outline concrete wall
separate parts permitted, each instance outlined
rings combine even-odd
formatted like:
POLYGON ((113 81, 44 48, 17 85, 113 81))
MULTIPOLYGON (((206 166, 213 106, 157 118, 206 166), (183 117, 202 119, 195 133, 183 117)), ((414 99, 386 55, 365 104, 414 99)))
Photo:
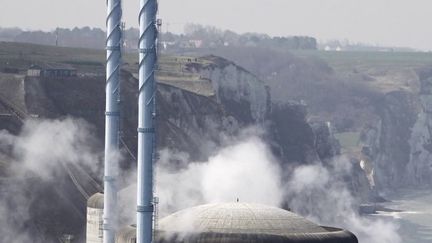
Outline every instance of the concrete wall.
POLYGON ((103 209, 101 208, 95 208, 87 207, 87 217, 86 238, 86 242, 89 243, 102 243, 103 241, 103 237, 102 239, 103 233, 103 209))
POLYGON ((27 75, 31 77, 39 77, 41 72, 41 70, 35 69, 30 69, 27 71, 27 75))

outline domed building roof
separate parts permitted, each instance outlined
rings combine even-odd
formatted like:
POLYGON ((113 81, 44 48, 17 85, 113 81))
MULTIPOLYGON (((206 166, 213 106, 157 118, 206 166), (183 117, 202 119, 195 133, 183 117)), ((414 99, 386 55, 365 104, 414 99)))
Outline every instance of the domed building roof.
POLYGON ((288 211, 274 207, 265 206, 257 204, 237 203, 228 203, 224 204, 213 204, 203 205, 180 211, 164 218, 159 223, 159 229, 165 231, 183 232, 186 231, 210 232, 231 233, 269 233, 279 235, 290 233, 321 232, 325 232, 324 229, 301 217, 288 211))
MULTIPOLYGON (((277 243, 358 243, 356 236, 349 232, 344 230, 334 228, 319 226, 291 212, 281 209, 257 204, 237 203, 225 203, 221 204, 211 204, 194 207, 183 210, 161 219, 158 223, 154 242, 163 243, 205 243, 209 242, 214 243, 253 243, 258 242, 262 243, 266 242, 277 243)), ((135 225, 124 228, 118 233, 116 239, 116 243, 131 243, 136 242, 136 230, 135 225)))
POLYGON ((291 212, 281 209, 257 204, 237 203, 226 203, 222 204, 211 204, 199 206, 183 210, 166 217, 160 220, 158 230, 158 236, 159 242, 301 242, 358 243, 357 238, 351 233, 347 231, 333 228, 319 226, 291 212))
POLYGON ((104 194, 100 193, 97 193, 93 195, 87 200, 87 207, 91 208, 102 209, 104 208, 104 194))

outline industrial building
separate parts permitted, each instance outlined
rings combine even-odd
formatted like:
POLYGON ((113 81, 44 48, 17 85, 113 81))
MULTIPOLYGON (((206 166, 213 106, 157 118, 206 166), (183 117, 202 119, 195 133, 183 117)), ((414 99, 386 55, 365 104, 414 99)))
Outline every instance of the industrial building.
MULTIPOLYGON (((159 221, 154 233, 154 242, 162 243, 175 242, 204 242, 239 243, 246 242, 250 243, 257 242, 275 242, 288 243, 292 242, 311 243, 357 243, 358 241, 355 235, 345 230, 335 228, 319 226, 296 214, 279 208, 257 204, 236 202, 201 205, 183 210, 163 218, 159 221)), ((90 198, 88 202, 87 224, 87 243, 98 243, 102 242, 101 232, 102 226, 103 195, 99 193, 90 198)), ((119 230, 116 235, 115 243, 136 243, 136 226, 132 225, 119 230)))
POLYGON ((226 243, 243 242, 303 242, 356 243, 357 239, 353 234, 347 231, 338 229, 319 226, 291 212, 279 208, 256 204, 235 202, 233 203, 224 203, 203 205, 194 207, 180 211, 164 218, 159 223, 159 231, 155 234, 159 242, 222 242, 226 243))
POLYGON ((58 78, 65 77, 76 77, 77 75, 77 70, 74 68, 68 65, 50 64, 44 64, 42 65, 31 65, 29 69, 27 71, 27 76, 34 77, 54 77, 58 78))
POLYGON ((102 193, 96 193, 88 199, 87 204, 87 208, 86 241, 88 243, 101 243, 103 238, 103 210, 104 202, 103 197, 104 197, 102 193))

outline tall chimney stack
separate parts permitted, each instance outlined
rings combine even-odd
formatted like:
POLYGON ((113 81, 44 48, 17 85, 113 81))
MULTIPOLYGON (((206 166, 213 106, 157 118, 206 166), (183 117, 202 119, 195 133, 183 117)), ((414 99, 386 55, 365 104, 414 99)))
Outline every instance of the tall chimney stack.
POLYGON ((156 22, 157 4, 156 0, 140 0, 139 25, 140 25, 139 48, 139 93, 138 124, 138 154, 137 193, 137 243, 148 243, 152 242, 153 236, 153 214, 154 210, 153 203, 153 165, 155 154, 155 128, 154 124, 155 118, 155 98, 156 94, 155 79, 156 55, 156 43, 157 33, 156 22))
POLYGON ((104 198, 103 221, 103 243, 114 243, 117 220, 116 214, 117 210, 117 194, 116 181, 119 156, 119 134, 120 112, 120 79, 121 57, 121 43, 122 39, 121 24, 122 11, 121 0, 107 0, 107 33, 106 50, 107 54, 106 73, 106 105, 105 150, 104 173, 104 198))

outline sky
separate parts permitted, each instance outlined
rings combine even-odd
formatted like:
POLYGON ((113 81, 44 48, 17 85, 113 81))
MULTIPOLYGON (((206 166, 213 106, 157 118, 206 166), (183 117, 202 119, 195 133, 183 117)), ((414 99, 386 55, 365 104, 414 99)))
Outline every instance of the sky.
MULTIPOLYGON (((423 50, 432 50, 432 28, 428 27, 432 20, 432 0, 216 0, 159 0, 159 13, 164 22, 164 31, 181 32, 185 23, 197 23, 235 31, 240 33, 249 32, 264 33, 274 36, 306 35, 315 37, 321 40, 346 39, 351 41, 378 45, 411 47, 423 50)), ((85 26, 105 28, 105 19, 106 11, 105 0, 0 0, 0 27, 19 27, 32 30, 52 30, 57 27, 81 27, 85 26)), ((138 16, 139 0, 123 0, 124 19, 128 27, 138 27, 138 16)))

